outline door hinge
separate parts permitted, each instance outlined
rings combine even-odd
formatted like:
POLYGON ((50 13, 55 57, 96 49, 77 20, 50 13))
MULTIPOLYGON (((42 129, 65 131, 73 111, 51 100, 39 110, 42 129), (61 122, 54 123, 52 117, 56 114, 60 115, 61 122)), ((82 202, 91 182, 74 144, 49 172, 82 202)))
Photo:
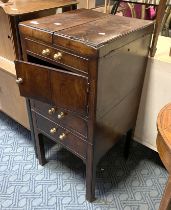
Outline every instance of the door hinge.
POLYGON ((90 83, 88 83, 87 86, 87 93, 89 93, 90 85, 90 83))
POLYGON ((87 104, 87 113, 89 113, 89 106, 87 104))

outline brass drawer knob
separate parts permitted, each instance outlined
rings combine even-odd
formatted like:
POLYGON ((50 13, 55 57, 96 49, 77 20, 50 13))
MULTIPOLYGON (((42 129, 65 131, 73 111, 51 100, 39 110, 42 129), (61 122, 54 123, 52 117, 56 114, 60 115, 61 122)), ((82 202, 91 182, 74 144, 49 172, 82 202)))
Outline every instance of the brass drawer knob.
POLYGON ((23 79, 22 78, 18 78, 16 81, 17 84, 22 84, 23 83, 23 79))
POLYGON ((58 119, 62 119, 64 116, 65 115, 64 112, 60 112, 62 113, 58 114, 57 118, 58 116, 58 119))
POLYGON ((52 108, 48 110, 48 114, 51 115, 55 113, 55 108, 52 108))
POLYGON ((50 128, 50 133, 52 134, 56 133, 57 129, 56 128, 52 128, 51 130, 50 128))
POLYGON ((46 50, 42 50, 42 55, 47 56, 50 54, 50 50, 48 49, 44 49, 46 50))
POLYGON ((62 133, 59 137, 60 140, 64 140, 66 138, 66 134, 64 133, 62 133))
POLYGON ((55 54, 54 55, 54 60, 61 60, 62 58, 62 54, 63 53, 59 52, 55 54))

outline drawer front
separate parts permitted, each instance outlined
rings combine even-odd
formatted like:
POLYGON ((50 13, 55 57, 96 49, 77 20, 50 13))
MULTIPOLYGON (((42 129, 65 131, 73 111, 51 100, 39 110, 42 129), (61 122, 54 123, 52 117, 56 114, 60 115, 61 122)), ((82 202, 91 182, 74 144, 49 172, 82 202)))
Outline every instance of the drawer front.
POLYGON ((26 49, 28 53, 30 52, 47 59, 47 60, 59 63, 73 68, 79 70, 77 71, 82 71, 86 73, 88 73, 88 59, 74 55, 70 53, 60 49, 50 47, 50 46, 38 43, 34 41, 27 39, 26 40, 26 49))
POLYGON ((49 119, 57 123, 74 132, 76 132, 85 137, 87 137, 87 121, 84 119, 74 115, 68 111, 56 107, 42 102, 36 100, 32 100, 31 105, 32 103, 32 110, 34 110, 37 112, 38 112, 49 119))
POLYGON ((83 159, 86 159, 87 145, 87 143, 83 140, 74 135, 69 131, 58 125, 59 124, 54 123, 46 118, 43 117, 43 116, 36 114, 35 115, 37 127, 40 131, 41 132, 50 137, 55 141, 61 144, 75 154, 83 159))
POLYGON ((26 62, 16 61, 17 82, 19 86, 20 92, 22 96, 56 105, 58 107, 73 111, 83 115, 87 115, 88 94, 87 89, 88 91, 88 81, 87 77, 61 70, 43 66, 26 62))

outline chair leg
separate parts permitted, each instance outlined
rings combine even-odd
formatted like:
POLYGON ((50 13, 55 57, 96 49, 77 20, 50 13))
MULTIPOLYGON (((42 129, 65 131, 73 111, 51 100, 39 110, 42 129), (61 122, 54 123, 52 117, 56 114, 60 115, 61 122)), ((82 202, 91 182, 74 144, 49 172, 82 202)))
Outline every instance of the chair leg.
POLYGON ((115 15, 119 6, 120 2, 120 0, 114 0, 113 6, 112 7, 111 14, 115 15))
POLYGON ((127 132, 126 137, 126 139, 124 149, 124 155, 125 159, 128 159, 130 148, 130 146, 132 138, 133 133, 133 129, 131 129, 127 132))
POLYGON ((170 210, 171 193, 171 176, 170 174, 165 188, 165 190, 160 204, 159 210, 170 210))

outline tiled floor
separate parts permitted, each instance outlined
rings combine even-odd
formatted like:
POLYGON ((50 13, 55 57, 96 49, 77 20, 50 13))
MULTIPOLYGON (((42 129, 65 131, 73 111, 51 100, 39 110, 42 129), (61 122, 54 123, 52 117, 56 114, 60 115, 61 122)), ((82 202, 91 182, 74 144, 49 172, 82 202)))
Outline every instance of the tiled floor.
POLYGON ((85 199, 85 167, 81 160, 58 146, 48 145, 47 150, 47 155, 50 162, 43 167, 39 165, 34 153, 29 131, 25 129, 2 113, 0 113, 0 209, 4 210, 90 210, 153 210, 158 209, 160 201, 168 175, 161 163, 157 153, 141 145, 134 142, 131 148, 129 159, 126 162, 123 157, 123 141, 116 145, 103 159, 99 165, 97 172, 96 194, 97 200, 93 203, 88 203, 85 199))

